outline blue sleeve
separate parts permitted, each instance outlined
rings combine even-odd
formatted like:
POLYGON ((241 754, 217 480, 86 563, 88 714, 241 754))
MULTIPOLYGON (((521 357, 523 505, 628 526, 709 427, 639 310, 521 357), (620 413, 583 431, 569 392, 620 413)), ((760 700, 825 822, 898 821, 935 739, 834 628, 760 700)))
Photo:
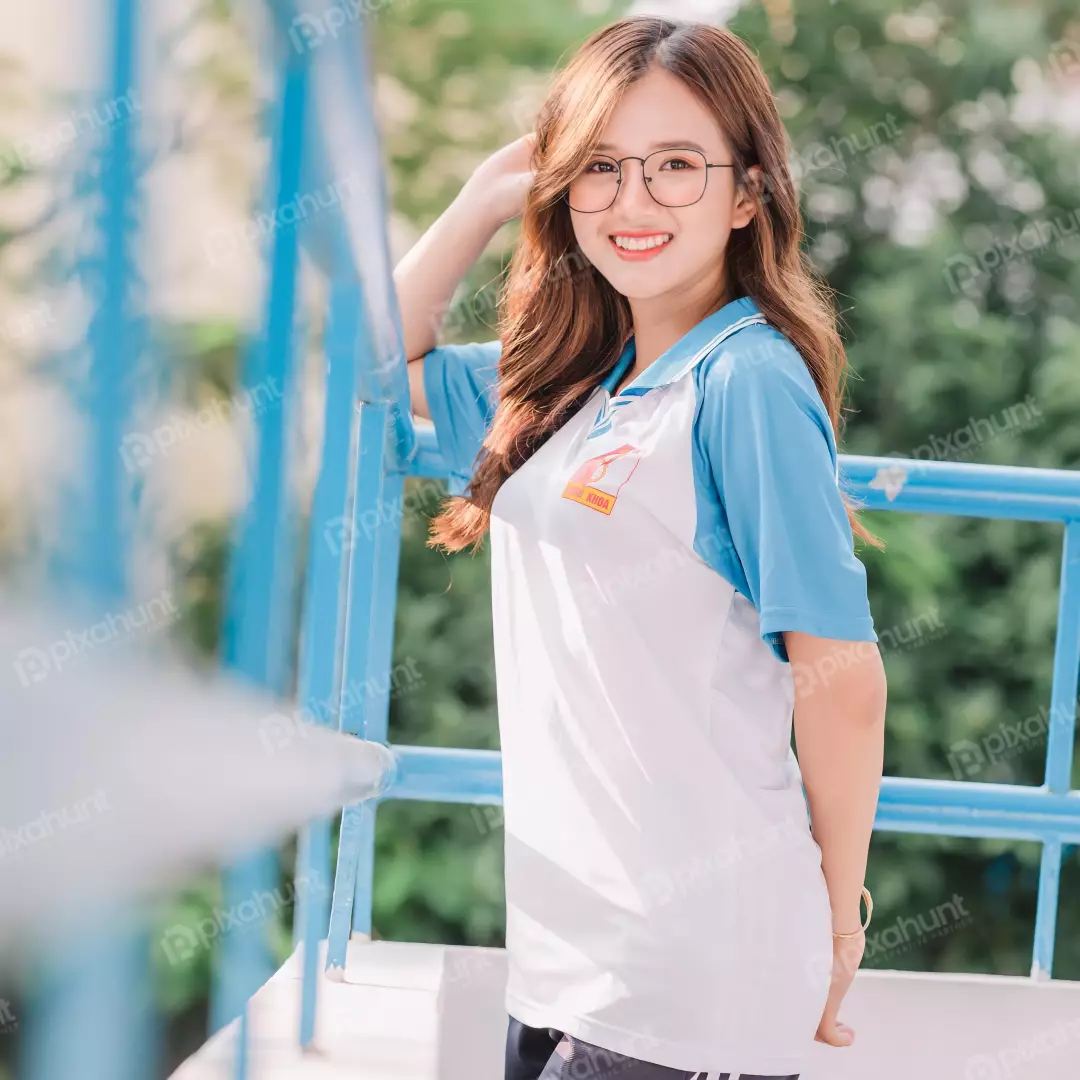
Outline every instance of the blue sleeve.
POLYGON ((734 348, 706 368, 699 381, 699 407, 696 419, 696 451, 705 460, 698 486, 699 509, 713 537, 712 560, 758 610, 761 636, 780 660, 788 660, 781 631, 798 631, 830 639, 878 641, 868 603, 865 568, 854 553, 853 535, 839 486, 837 447, 828 413, 804 361, 789 341, 771 328, 748 342, 732 341, 734 348))
POLYGON ((501 341, 495 340, 490 342, 439 346, 426 353, 423 360, 424 389, 440 452, 453 473, 469 476, 487 430, 495 414, 498 362, 501 352, 501 341))

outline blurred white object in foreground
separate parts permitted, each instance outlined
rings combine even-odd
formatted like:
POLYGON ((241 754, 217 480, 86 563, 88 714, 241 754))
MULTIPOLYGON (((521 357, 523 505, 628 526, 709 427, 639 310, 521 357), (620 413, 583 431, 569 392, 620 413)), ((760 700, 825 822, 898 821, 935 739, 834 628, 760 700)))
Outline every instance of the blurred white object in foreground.
POLYGON ((153 657, 129 641, 112 641, 64 663, 30 663, 53 652, 33 643, 69 640, 63 621, 9 607, 0 616, 0 952, 48 934, 66 914, 89 918, 117 903, 175 885, 202 866, 225 863, 263 845, 276 842, 305 821, 383 792, 394 777, 394 756, 388 747, 307 723, 293 706, 222 674, 198 675, 175 660, 153 657))

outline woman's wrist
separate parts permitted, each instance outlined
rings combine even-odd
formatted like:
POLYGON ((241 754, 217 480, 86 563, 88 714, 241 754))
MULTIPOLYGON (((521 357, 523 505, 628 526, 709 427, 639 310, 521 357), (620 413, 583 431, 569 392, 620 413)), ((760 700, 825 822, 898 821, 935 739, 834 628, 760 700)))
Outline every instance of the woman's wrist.
POLYGON ((863 921, 860 911, 856 909, 852 911, 845 911, 841 913, 834 912, 832 919, 832 933, 837 934, 851 934, 856 933, 861 929, 863 921))
POLYGON ((466 220, 482 239, 479 250, 483 250, 508 218, 504 218, 499 211, 499 206, 487 190, 483 180, 474 175, 464 184, 451 205, 451 210, 466 220))
POLYGON ((834 933, 848 933, 856 930, 863 924, 862 903, 862 895, 861 891, 850 894, 846 885, 841 896, 831 895, 831 913, 832 929, 834 933))

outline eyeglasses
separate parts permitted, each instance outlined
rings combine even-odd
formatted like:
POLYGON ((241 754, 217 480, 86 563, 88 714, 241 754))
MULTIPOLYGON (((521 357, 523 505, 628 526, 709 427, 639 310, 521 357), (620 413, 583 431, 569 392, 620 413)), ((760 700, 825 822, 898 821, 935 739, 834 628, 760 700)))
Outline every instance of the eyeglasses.
POLYGON ((633 160, 640 161, 646 188, 656 203, 669 207, 683 207, 698 202, 706 190, 709 168, 735 168, 734 164, 713 164, 707 162, 704 154, 690 148, 669 148, 655 152, 644 158, 630 156, 618 159, 597 154, 569 185, 564 195, 572 210, 584 213, 602 212, 614 203, 623 180, 622 161, 633 160))

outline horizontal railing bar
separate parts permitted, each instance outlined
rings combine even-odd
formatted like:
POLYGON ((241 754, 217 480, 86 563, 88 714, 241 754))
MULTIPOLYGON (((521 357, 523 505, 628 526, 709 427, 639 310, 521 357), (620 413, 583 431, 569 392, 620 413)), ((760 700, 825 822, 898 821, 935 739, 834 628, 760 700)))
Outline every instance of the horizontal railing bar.
POLYGON ((1080 818, 1080 791, 1064 794, 1051 794, 1043 786, 899 777, 883 777, 881 801, 896 806, 915 806, 933 804, 945 809, 964 808, 979 810, 1047 813, 1046 808, 1052 806, 1055 813, 1080 818))
MULTIPOLYGON (((1049 793, 1045 788, 975 782, 884 777, 874 825, 878 830, 970 837, 996 837, 1037 841, 1057 839, 1080 843, 1080 790, 1061 795, 1049 793)), ((383 794, 382 798, 497 805, 502 800, 501 755, 498 751, 454 749, 392 745, 397 761, 397 776, 383 794)))
POLYGON ((501 751, 397 745, 393 743, 390 747, 397 760, 397 772, 384 790, 382 798, 480 804, 499 804, 502 800, 502 782, 501 751))
POLYGON ((897 832, 915 835, 937 835, 960 839, 1000 839, 1042 843, 1062 842, 1069 843, 1080 843, 1080 823, 1075 819, 1058 818, 1053 815, 1037 815, 1041 820, 1028 824, 1023 823, 1030 818, 1021 818, 1005 813, 984 812, 970 815, 953 812, 943 812, 930 806, 923 814, 908 808, 884 807, 880 806, 873 825, 876 832, 897 832))
POLYGON ((840 467, 848 490, 870 509, 947 514, 960 516, 1048 521, 1080 520, 1080 473, 1061 470, 885 457, 840 455, 840 467))
POLYGON ((1045 787, 887 777, 883 779, 874 829, 969 838, 990 837, 1044 842, 1053 841, 1080 842, 1080 791, 1053 795, 1045 787))
MULTIPOLYGON (((849 455, 840 455, 840 466, 847 490, 872 510, 895 510, 974 517, 1046 521, 1080 520, 1080 472, 1034 468, 849 455)), ((407 474, 435 478, 445 477, 448 471, 439 451, 433 427, 427 424, 416 425, 416 452, 407 466, 407 474)))

